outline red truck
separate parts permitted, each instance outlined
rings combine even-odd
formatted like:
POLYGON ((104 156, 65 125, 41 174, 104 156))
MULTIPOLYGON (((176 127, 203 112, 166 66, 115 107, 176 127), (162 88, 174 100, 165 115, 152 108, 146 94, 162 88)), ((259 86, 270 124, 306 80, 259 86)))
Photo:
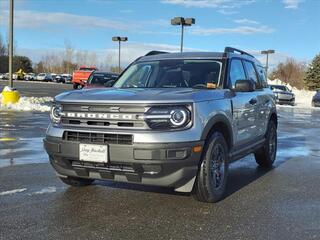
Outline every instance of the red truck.
POLYGON ((82 66, 78 68, 80 69, 74 71, 73 74, 72 81, 74 90, 75 89, 79 89, 86 85, 86 81, 87 81, 89 77, 92 72, 98 70, 96 67, 90 67, 82 66))

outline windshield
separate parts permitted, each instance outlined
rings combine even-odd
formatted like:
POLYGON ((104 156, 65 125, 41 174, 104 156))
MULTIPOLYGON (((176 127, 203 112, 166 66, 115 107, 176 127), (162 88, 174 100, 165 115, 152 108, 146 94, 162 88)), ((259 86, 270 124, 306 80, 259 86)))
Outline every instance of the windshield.
POLYGON ((91 84, 96 84, 103 85, 109 81, 111 80, 115 80, 117 79, 117 75, 113 74, 105 73, 93 73, 89 78, 88 83, 91 84))
POLYGON ((278 85, 271 85, 271 89, 274 90, 289 91, 289 90, 286 86, 278 85))
POLYGON ((221 67, 222 63, 220 61, 212 60, 181 60, 173 59, 171 60, 167 60, 144 62, 140 62, 130 66, 114 85, 114 87, 123 88, 195 88, 216 88, 219 82, 221 71, 221 67))

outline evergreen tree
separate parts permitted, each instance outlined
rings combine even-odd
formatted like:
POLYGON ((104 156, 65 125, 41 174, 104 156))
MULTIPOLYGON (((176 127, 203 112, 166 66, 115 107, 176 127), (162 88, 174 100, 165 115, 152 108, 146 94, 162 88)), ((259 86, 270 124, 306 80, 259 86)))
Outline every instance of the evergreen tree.
POLYGON ((309 66, 306 72, 304 79, 305 85, 308 88, 306 89, 313 90, 320 89, 320 54, 318 54, 313 60, 311 64, 309 66))

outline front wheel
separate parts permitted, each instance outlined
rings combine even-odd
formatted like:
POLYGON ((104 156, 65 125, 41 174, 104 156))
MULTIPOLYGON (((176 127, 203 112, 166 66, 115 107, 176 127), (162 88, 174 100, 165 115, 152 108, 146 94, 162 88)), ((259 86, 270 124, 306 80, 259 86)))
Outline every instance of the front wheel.
POLYGON ((228 173, 229 159, 229 152, 227 144, 223 135, 219 132, 214 132, 209 138, 205 146, 203 154, 200 168, 198 172, 197 179, 195 185, 195 196, 199 201, 206 202, 216 202, 220 200, 224 197, 225 192, 228 173))
POLYGON ((268 168, 272 167, 276 157, 277 147, 277 130, 276 125, 274 121, 270 121, 268 125, 266 136, 265 144, 261 148, 257 150, 254 154, 257 164, 258 164, 262 167, 268 168))
POLYGON ((68 185, 78 187, 91 185, 93 183, 94 179, 89 179, 74 177, 70 177, 70 176, 65 178, 61 177, 60 176, 61 181, 68 185))

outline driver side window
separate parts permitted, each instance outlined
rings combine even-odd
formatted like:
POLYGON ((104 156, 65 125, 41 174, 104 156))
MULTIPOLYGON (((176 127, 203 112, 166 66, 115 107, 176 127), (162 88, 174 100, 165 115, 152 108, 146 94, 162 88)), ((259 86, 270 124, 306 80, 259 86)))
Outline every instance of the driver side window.
POLYGON ((242 62, 241 60, 237 59, 233 59, 231 62, 229 78, 230 82, 228 83, 233 87, 231 88, 235 88, 235 84, 237 80, 241 80, 246 79, 246 77, 242 62))

